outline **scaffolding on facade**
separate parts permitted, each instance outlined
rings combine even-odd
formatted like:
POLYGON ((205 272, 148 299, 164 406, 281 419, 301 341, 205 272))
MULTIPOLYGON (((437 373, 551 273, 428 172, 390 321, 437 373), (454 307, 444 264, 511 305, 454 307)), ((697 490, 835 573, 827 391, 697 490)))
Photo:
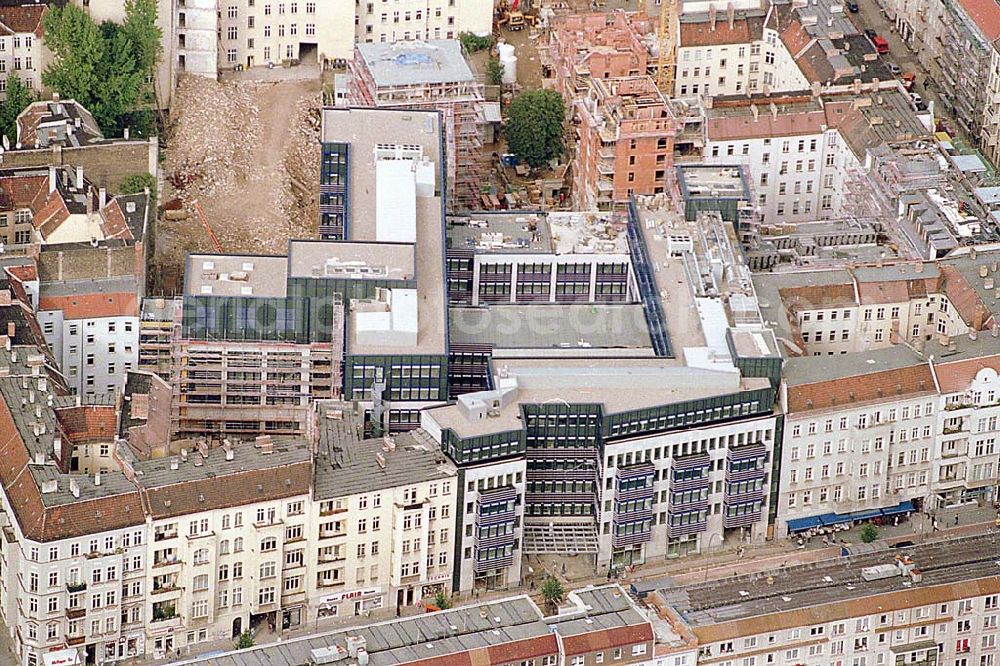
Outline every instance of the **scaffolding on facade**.
MULTIPOLYGON (((483 151, 483 133, 486 122, 484 84, 475 77, 459 53, 460 64, 439 41, 411 47, 407 52, 373 60, 374 55, 360 50, 350 64, 351 81, 350 100, 352 104, 385 108, 441 111, 446 145, 448 206, 452 211, 481 207, 480 197, 483 185, 490 179, 483 151), (421 65, 433 65, 437 59, 448 60, 434 69, 433 76, 422 76, 421 65), (389 68, 411 68, 406 71, 407 76, 393 76, 385 71, 389 68)), ((368 50, 377 45, 364 45, 368 50)))

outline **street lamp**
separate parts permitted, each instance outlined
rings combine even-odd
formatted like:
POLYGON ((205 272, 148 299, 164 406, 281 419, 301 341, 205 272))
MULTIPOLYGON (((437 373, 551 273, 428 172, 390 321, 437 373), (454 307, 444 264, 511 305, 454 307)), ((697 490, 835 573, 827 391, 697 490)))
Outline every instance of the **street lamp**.
MULTIPOLYGON (((724 542, 724 538, 722 534, 717 532, 715 532, 710 535, 706 549, 706 556, 710 555, 711 552, 712 542, 715 537, 719 537, 719 541, 720 545, 724 542)), ((707 583, 709 567, 707 562, 706 562, 704 570, 705 576, 703 581, 707 583)))

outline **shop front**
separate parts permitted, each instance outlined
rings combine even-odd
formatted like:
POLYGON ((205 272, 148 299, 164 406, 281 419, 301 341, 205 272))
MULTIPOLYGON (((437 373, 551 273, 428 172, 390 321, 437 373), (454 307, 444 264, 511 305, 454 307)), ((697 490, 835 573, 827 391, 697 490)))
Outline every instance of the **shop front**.
POLYGON ((379 586, 348 591, 325 596, 321 598, 317 608, 317 614, 318 618, 331 617, 337 617, 347 615, 361 615, 365 613, 384 608, 385 604, 385 589, 379 586))

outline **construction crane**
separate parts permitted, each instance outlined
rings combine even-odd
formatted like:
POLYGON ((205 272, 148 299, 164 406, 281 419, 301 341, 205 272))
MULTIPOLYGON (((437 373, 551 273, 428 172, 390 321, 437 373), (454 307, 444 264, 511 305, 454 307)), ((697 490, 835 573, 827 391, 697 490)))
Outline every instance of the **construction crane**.
MULTIPOLYGON (((658 49, 656 80, 657 87, 668 96, 673 96, 674 77, 676 65, 677 19, 677 0, 661 0, 659 7, 659 21, 657 33, 658 49)), ((649 0, 638 0, 638 9, 640 13, 644 12, 648 18, 652 18, 649 9, 649 0)))
POLYGON ((208 222, 198 200, 194 200, 192 203, 200 222, 206 231, 211 241, 216 252, 221 253, 225 253, 222 245, 214 231, 208 222))

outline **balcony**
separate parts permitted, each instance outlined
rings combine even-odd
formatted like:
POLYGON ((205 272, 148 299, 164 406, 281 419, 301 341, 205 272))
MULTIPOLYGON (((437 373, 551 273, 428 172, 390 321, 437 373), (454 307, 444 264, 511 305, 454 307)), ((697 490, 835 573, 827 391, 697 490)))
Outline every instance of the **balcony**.
POLYGON ((71 619, 78 619, 84 617, 86 614, 86 609, 80 605, 76 607, 66 607, 66 614, 67 618, 71 619))
POLYGON ((66 586, 68 593, 75 593, 85 591, 87 588, 87 584, 84 582, 70 581, 72 582, 67 582, 66 586))
POLYGON ((175 556, 164 558, 154 560, 153 565, 154 568, 163 567, 182 564, 182 560, 175 556))
POLYGON ((154 541, 157 542, 173 539, 178 537, 178 533, 176 529, 171 529, 173 530, 159 531, 155 532, 154 537, 154 541))
POLYGON ((85 643, 86 639, 86 635, 66 635, 65 640, 66 644, 71 647, 81 645, 85 643))

